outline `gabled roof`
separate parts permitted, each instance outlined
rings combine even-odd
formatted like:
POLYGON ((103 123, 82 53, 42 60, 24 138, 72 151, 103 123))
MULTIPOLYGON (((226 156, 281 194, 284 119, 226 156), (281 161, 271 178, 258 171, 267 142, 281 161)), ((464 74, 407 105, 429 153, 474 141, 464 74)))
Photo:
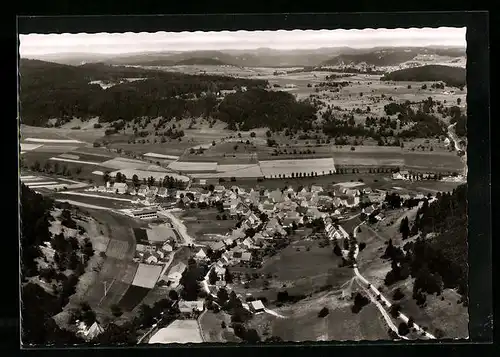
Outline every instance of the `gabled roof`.
POLYGON ((254 300, 249 303, 251 307, 255 310, 261 310, 265 309, 265 308, 261 300, 254 300))

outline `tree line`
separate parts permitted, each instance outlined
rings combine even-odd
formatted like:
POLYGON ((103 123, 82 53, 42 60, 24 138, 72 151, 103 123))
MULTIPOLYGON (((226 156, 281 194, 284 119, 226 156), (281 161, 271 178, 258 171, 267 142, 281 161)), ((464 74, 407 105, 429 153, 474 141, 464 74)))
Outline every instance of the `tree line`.
MULTIPOLYGON (((26 344, 74 344, 84 342, 72 332, 60 328, 53 319, 69 301, 69 297, 75 293, 79 277, 84 272, 86 264, 94 253, 90 240, 85 240, 82 245, 74 238, 65 238, 63 234, 58 234, 53 237, 49 229, 50 223, 53 219, 50 213, 54 206, 54 201, 35 192, 22 183, 20 200, 21 236, 21 275, 22 279, 21 296, 22 301, 21 314, 23 320, 22 331, 22 341, 26 344), (36 259, 42 257, 40 246, 46 242, 50 242, 54 251, 54 262, 57 270, 53 267, 39 269, 36 259), (28 282, 27 279, 36 276, 50 284, 52 290, 48 291, 35 282, 28 282)), ((62 225, 71 228, 78 229, 81 234, 83 229, 72 219, 71 213, 66 207, 62 207, 61 221, 62 225)))

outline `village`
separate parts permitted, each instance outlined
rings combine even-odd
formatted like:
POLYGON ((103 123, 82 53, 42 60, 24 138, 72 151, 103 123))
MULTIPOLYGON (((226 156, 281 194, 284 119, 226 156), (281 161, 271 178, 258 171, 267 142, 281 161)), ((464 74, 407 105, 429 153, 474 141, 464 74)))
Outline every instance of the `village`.
MULTIPOLYGON (((199 285, 204 294, 193 300, 180 299, 176 303, 183 321, 196 320, 206 309, 208 304, 218 300, 219 290, 231 291, 233 281, 243 285, 262 265, 271 250, 275 255, 281 246, 275 242, 281 241, 300 227, 307 225, 318 225, 321 229, 320 234, 331 241, 348 242, 353 234, 338 223, 359 216, 370 222, 384 221, 384 203, 388 194, 387 190, 372 189, 365 183, 351 181, 324 186, 316 185, 305 187, 286 187, 279 189, 245 189, 236 185, 228 187, 203 182, 186 189, 169 189, 142 184, 136 190, 123 183, 106 182, 106 186, 96 187, 86 190, 121 195, 133 194, 144 207, 133 209, 121 209, 122 213, 134 218, 148 222, 150 229, 134 229, 137 244, 134 261, 143 267, 152 266, 158 267, 154 280, 157 286, 164 286, 181 294, 183 287, 181 283, 183 275, 189 268, 189 260, 171 264, 177 250, 182 247, 189 247, 192 253, 189 259, 204 267, 205 276, 199 285), (172 214, 195 209, 218 209, 217 220, 234 220, 234 227, 224 234, 212 235, 210 242, 201 244, 196 242, 196 237, 191 237, 183 223, 172 214)), ((170 336, 169 331, 178 329, 175 322, 160 329, 161 324, 155 323, 142 339, 155 343, 173 343, 180 337, 170 336)), ((238 292, 237 297, 245 310, 252 314, 268 313, 277 314, 266 307, 263 301, 246 297, 238 292)), ((432 195, 415 192, 399 194, 401 201, 434 199, 432 195)), ((418 176, 414 177, 405 172, 393 174, 392 180, 419 180, 418 176)), ((197 340, 202 328, 195 324, 195 336, 184 333, 183 338, 192 342, 197 340)))

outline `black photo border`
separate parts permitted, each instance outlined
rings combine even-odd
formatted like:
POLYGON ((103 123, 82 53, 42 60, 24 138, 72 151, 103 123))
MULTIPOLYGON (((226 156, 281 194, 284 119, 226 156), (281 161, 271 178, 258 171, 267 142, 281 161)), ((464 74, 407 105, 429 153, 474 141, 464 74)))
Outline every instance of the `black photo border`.
MULTIPOLYGON (((453 350, 463 344, 469 352, 484 355, 480 352, 480 346, 493 340, 493 313, 491 223, 490 164, 489 41, 488 12, 393 12, 389 13, 255 14, 174 15, 66 16, 17 17, 17 30, 18 34, 37 33, 67 33, 187 31, 324 29, 400 28, 421 27, 467 27, 468 154, 469 294, 469 341, 437 341, 433 343, 418 341, 410 344, 419 346, 419 354, 447 346, 453 350)), ((128 348, 126 353, 141 353, 141 349, 158 355, 166 353, 190 354, 194 351, 206 354, 263 353, 293 352, 298 353, 345 353, 347 348, 355 346, 362 353, 376 353, 413 354, 416 349, 400 349, 408 344, 401 342, 353 342, 345 343, 332 341, 331 343, 312 343, 248 346, 242 350, 234 350, 235 345, 202 345, 187 349, 183 347, 156 348, 139 346, 128 348), (282 351, 288 347, 293 350, 282 351), (328 351, 327 347, 335 347, 328 351)), ((42 349, 51 356, 60 352, 85 355, 89 353, 104 354, 124 353, 124 350, 97 347, 90 350, 86 348, 70 349, 42 349)), ((10 307, 11 316, 0 321, 12 331, 13 319, 19 319, 19 312, 10 307)), ((19 302, 19 288, 17 278, 16 283, 10 290, 16 292, 14 299, 19 302)), ((19 325, 17 325, 17 336, 9 341, 19 343, 19 325)), ((11 150, 15 152, 16 161, 18 149, 15 144, 11 150)), ((18 249, 16 244, 13 253, 18 255, 18 249)), ((17 133, 17 122, 12 131, 17 133)), ((28 349, 22 352, 33 352, 28 349)))

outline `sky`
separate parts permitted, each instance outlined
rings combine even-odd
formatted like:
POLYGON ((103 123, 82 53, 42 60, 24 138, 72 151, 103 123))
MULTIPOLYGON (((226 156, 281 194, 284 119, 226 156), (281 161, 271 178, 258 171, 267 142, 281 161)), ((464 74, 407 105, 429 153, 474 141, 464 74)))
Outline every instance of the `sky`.
POLYGON ((339 47, 346 46, 354 48, 368 48, 382 46, 428 46, 432 45, 453 46, 466 46, 466 28, 442 28, 378 29, 350 30, 331 30, 255 31, 187 32, 125 33, 67 34, 36 34, 20 35, 20 56, 66 53, 84 53, 116 54, 140 52, 242 49, 249 50, 263 47, 284 50, 291 49, 314 49, 328 47, 339 47))

